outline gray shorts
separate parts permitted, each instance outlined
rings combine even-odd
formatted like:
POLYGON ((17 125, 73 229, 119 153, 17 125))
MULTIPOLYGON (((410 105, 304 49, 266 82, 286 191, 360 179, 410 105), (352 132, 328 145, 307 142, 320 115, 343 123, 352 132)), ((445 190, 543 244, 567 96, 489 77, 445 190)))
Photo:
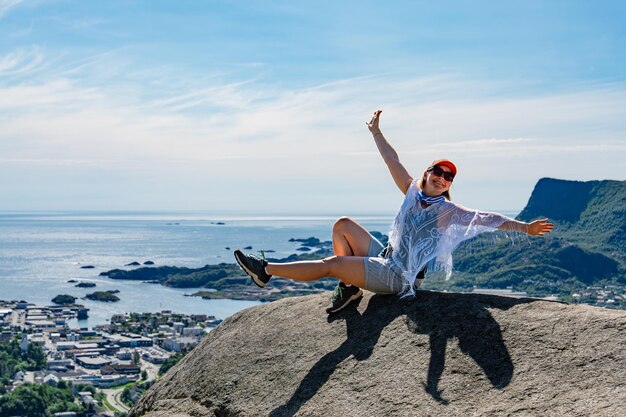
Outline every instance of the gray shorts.
POLYGON ((367 257, 364 258, 365 280, 365 289, 378 294, 396 294, 404 292, 406 289, 405 281, 402 275, 402 271, 396 266, 390 258, 378 257, 384 247, 377 239, 371 236, 367 257))

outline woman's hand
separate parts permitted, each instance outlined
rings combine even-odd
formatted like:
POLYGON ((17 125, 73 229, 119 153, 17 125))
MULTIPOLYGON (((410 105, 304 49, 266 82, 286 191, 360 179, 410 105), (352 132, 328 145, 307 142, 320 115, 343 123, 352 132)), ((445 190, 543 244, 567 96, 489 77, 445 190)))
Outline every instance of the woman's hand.
POLYGON ((366 123, 370 132, 374 135, 375 135, 382 132, 381 131, 379 127, 380 114, 382 113, 382 110, 378 109, 380 110, 375 111, 372 118, 369 123, 366 123))
POLYGON ((548 223, 548 219, 540 219, 529 223, 527 231, 528 234, 534 236, 542 236, 546 233, 550 233, 555 225, 548 223))

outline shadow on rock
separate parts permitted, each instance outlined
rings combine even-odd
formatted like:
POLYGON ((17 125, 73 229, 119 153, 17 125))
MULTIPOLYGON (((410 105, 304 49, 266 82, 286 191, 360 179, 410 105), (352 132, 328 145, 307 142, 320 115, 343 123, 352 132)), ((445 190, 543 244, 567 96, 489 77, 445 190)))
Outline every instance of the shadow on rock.
POLYGON ((356 304, 336 315, 329 317, 329 321, 346 320, 347 338, 338 348, 326 354, 311 368, 287 403, 273 410, 269 416, 293 416, 328 380, 339 364, 352 355, 358 361, 368 360, 378 342, 383 329, 399 316, 404 316, 407 327, 410 332, 429 336, 431 354, 424 389, 434 400, 447 405, 438 384, 445 368, 445 356, 448 339, 457 338, 461 351, 472 358, 481 368, 493 386, 499 389, 506 387, 512 379, 514 367, 507 349, 503 341, 500 326, 490 314, 487 308, 507 309, 519 304, 535 301, 527 298, 522 299, 472 294, 451 294, 419 291, 415 297, 400 299, 396 296, 373 295, 366 309, 361 315, 356 304))

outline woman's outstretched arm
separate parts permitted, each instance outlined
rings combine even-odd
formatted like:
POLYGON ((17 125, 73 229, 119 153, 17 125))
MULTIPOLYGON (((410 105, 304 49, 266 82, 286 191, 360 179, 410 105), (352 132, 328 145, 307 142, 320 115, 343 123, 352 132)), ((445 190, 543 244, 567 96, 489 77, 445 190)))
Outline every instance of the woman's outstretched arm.
POLYGON ((553 230, 554 225, 545 218, 533 221, 529 223, 522 221, 513 219, 498 213, 474 210, 466 208, 454 203, 455 209, 450 212, 454 215, 451 222, 465 226, 480 226, 507 231, 526 233, 533 236, 543 236, 553 230))
POLYGON ((397 153, 391 145, 387 141, 383 135, 379 127, 380 114, 382 113, 382 110, 377 110, 369 123, 367 123, 368 128, 373 135, 376 145, 394 180, 399 189, 404 193, 405 195, 413 179, 400 161, 397 153))
POLYGON ((497 229, 503 230, 521 232, 526 233, 533 236, 542 236, 546 233, 551 232, 553 228, 553 224, 549 223, 547 219, 541 219, 533 221, 529 223, 523 222, 516 220, 511 219, 511 220, 506 221, 497 229))

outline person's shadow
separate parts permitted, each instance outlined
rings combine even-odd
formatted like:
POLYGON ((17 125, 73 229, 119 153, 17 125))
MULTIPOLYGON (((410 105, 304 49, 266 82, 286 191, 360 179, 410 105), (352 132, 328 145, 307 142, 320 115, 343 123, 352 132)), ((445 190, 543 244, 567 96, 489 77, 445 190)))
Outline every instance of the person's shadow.
POLYGON ((471 357, 482 369, 493 386, 500 389, 508 385, 513 375, 514 366, 502 338, 500 327, 486 308, 507 309, 515 305, 535 301, 526 297, 522 299, 473 294, 454 294, 418 291, 415 297, 401 299, 396 296, 372 295, 366 309, 361 315, 356 302, 344 311, 329 317, 329 321, 346 320, 347 339, 336 349, 326 354, 311 368, 289 400, 268 414, 273 417, 294 415, 328 380, 339 364, 351 355, 358 361, 368 360, 384 328, 396 318, 404 315, 407 327, 410 332, 429 335, 431 355, 424 389, 435 400, 443 404, 447 404, 438 385, 445 366, 446 342, 452 338, 458 339, 460 350, 471 357))

